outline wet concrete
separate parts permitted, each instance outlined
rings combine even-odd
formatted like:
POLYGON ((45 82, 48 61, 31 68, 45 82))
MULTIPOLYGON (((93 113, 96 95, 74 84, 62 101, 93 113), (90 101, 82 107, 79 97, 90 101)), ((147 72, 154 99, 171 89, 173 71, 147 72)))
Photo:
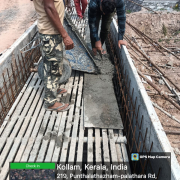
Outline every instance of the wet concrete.
POLYGON ((122 121, 119 112, 118 107, 114 93, 113 85, 112 82, 112 78, 108 75, 95 75, 85 74, 84 95, 84 104, 85 116, 84 114, 85 120, 84 118, 85 123, 85 127, 89 127, 108 128, 119 129, 123 129, 122 121))
MULTIPOLYGON (((123 129, 122 121, 120 116, 118 107, 114 91, 112 80, 114 72, 114 66, 111 62, 108 55, 103 55, 103 59, 101 59, 99 55, 94 59, 96 64, 100 70, 101 74, 96 75, 90 74, 85 74, 84 85, 84 111, 85 109, 84 118, 84 123, 85 127, 109 128, 116 129, 123 129)), ((87 43, 91 41, 88 38, 88 33, 87 35, 87 43)))

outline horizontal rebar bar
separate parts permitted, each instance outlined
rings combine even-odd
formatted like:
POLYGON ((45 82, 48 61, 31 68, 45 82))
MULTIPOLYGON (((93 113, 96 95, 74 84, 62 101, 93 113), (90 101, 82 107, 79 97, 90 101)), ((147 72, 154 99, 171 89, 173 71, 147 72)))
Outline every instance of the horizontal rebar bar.
POLYGON ((153 106, 154 106, 160 110, 173 120, 174 120, 179 123, 180 123, 180 120, 179 120, 173 116, 169 113, 164 110, 156 104, 157 103, 152 102, 153 106))
POLYGON ((145 76, 138 70, 137 70, 139 75, 150 85, 156 90, 157 90, 159 94, 165 98, 167 100, 179 110, 180 110, 180 106, 170 99, 167 94, 163 93, 165 92, 161 90, 157 85, 153 83, 145 76))
POLYGON ((142 55, 156 68, 161 74, 162 75, 167 79, 180 91, 180 88, 166 75, 152 60, 150 59, 152 58, 150 58, 145 54, 136 46, 134 42, 132 42, 132 40, 126 36, 125 37, 128 41, 137 51, 141 53, 141 55, 142 55))

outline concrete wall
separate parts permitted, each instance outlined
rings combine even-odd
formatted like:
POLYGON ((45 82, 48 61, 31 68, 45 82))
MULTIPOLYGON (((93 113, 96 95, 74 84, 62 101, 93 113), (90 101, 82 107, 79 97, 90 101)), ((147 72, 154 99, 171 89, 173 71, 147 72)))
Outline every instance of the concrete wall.
POLYGON ((11 63, 14 63, 14 60, 18 58, 16 57, 21 54, 20 49, 26 45, 28 43, 29 43, 32 38, 37 30, 37 25, 36 27, 37 22, 35 22, 29 29, 25 31, 21 37, 17 39, 13 45, 1 56, 0 57, 0 89, 3 85, 3 81, 2 74, 3 73, 5 74, 5 78, 7 81, 7 74, 6 69, 8 69, 9 70, 9 74, 11 74, 11 63))
MULTIPOLYGON (((150 150, 151 143, 153 142, 153 147, 151 152, 171 152, 171 169, 172 167, 171 176, 171 180, 180 180, 180 167, 171 146, 169 141, 166 135, 159 119, 150 100, 138 74, 136 69, 128 52, 127 48, 123 46, 123 48, 117 52, 117 53, 119 57, 123 61, 123 65, 131 81, 130 90, 131 93, 134 87, 134 92, 133 101, 135 101, 136 96, 137 98, 137 105, 140 105, 139 113, 139 117, 144 116, 144 120, 142 126, 142 133, 145 136, 146 129, 148 128, 148 132, 145 141, 145 143, 147 150, 150 150)), ((114 19, 111 25, 111 34, 113 38, 113 42, 115 46, 117 46, 118 38, 117 40, 118 36, 117 34, 118 30, 117 24, 115 20, 114 19)), ((165 176, 162 180, 166 179, 166 177, 165 176)))

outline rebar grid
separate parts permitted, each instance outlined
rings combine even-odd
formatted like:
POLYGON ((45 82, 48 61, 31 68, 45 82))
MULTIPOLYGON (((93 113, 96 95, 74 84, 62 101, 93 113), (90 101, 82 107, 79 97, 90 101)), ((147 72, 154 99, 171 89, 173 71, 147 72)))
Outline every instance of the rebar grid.
MULTIPOLYGON (((18 55, 14 55, 14 53, 12 57, 11 67, 10 69, 6 69, 6 72, 2 74, 3 80, 3 86, 4 87, 0 88, 0 125, 2 124, 11 107, 15 101, 20 92, 27 80, 31 72, 30 73, 30 68, 34 67, 34 63, 38 61, 41 55, 39 46, 37 48, 27 52, 23 54, 20 53, 20 50, 18 55)), ((35 45, 38 44, 39 44, 39 40, 36 40, 35 45)), ((31 47, 27 46, 25 50, 27 50, 31 47)))
MULTIPOLYGON (((115 73, 113 79, 113 81, 116 97, 118 104, 124 127, 124 135, 126 136, 127 140, 127 148, 129 159, 131 159, 131 153, 135 152, 140 153, 145 153, 148 155, 150 155, 153 146, 153 142, 152 141, 149 151, 147 148, 145 143, 148 131, 148 128, 146 128, 145 134, 142 134, 142 126, 144 118, 144 117, 139 115, 140 104, 139 106, 137 103, 137 96, 133 102, 134 92, 134 87, 130 93, 130 89, 131 81, 123 65, 122 59, 121 57, 119 58, 116 52, 118 52, 119 51, 118 46, 114 46, 112 41, 112 37, 109 33, 108 38, 106 44, 108 48, 107 49, 109 52, 112 63, 114 63, 115 67, 115 73)), ((153 166, 150 162, 149 160, 145 161, 139 159, 140 163, 140 167, 136 167, 136 164, 131 161, 130 162, 131 169, 132 173, 146 174, 147 167, 150 167, 152 173, 156 173, 153 170, 153 166)), ((158 178, 160 173, 160 169, 159 167, 158 174, 156 174, 157 180, 158 178)))

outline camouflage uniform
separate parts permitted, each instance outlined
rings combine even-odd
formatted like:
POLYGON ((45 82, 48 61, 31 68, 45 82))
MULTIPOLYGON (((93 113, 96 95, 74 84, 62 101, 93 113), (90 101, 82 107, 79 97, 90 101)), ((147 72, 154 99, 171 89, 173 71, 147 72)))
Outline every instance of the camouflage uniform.
POLYGON ((54 34, 56 35, 51 35, 39 34, 43 45, 42 46, 42 55, 44 63, 44 78, 45 94, 44 98, 45 102, 45 106, 48 107, 53 106, 57 100, 56 98, 57 94, 57 90, 59 86, 58 82, 60 77, 61 77, 63 70, 63 49, 62 38, 60 35, 54 34))

